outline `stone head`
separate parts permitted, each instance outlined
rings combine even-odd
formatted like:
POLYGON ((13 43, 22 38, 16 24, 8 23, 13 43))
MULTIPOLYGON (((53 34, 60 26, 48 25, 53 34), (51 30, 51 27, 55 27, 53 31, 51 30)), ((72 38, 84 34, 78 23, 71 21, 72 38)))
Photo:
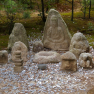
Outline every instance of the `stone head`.
POLYGON ((54 15, 52 15, 51 18, 50 22, 51 21, 50 25, 51 23, 51 26, 56 27, 58 26, 58 18, 54 15))
POLYGON ((17 50, 21 50, 21 46, 18 44, 16 44, 16 48, 17 50))

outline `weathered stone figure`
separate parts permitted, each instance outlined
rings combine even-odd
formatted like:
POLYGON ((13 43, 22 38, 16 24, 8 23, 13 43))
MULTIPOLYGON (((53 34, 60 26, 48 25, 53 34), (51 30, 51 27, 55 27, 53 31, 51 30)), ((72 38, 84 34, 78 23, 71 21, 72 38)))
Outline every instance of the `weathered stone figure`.
POLYGON ((69 50, 70 51, 73 53, 74 53, 74 56, 75 54, 78 60, 80 54, 84 52, 89 52, 89 44, 86 38, 82 33, 78 32, 79 33, 75 33, 72 38, 71 41, 70 47, 69 50))
POLYGON ((21 23, 15 23, 14 27, 11 34, 10 33, 8 45, 8 49, 11 51, 13 46, 15 42, 20 41, 24 43, 27 47, 29 50, 29 46, 27 38, 26 31, 24 27, 21 23))
POLYGON ((93 62, 92 58, 93 58, 91 54, 89 53, 81 53, 79 57, 79 65, 85 68, 93 68, 93 62))
POLYGON ((43 50, 43 43, 40 41, 35 41, 33 44, 33 52, 38 52, 43 50))
POLYGON ((1 52, 0 50, 0 63, 3 64, 8 63, 8 52, 6 50, 2 50, 1 52))
POLYGON ((49 48, 55 50, 68 50, 69 48, 71 37, 70 33, 69 32, 66 24, 58 12, 59 11, 57 11, 53 9, 51 9, 48 14, 48 15, 45 25, 44 29, 43 42, 44 47, 49 48))
POLYGON ((68 51, 69 52, 67 52, 62 55, 61 54, 61 58, 62 60, 60 69, 62 70, 66 70, 77 71, 77 62, 76 57, 73 53, 68 51))
POLYGON ((17 42, 15 42, 13 47, 12 50, 12 60, 15 61, 15 52, 20 51, 21 53, 21 57, 25 63, 26 60, 27 62, 27 54, 28 50, 25 44, 19 41, 17 42))

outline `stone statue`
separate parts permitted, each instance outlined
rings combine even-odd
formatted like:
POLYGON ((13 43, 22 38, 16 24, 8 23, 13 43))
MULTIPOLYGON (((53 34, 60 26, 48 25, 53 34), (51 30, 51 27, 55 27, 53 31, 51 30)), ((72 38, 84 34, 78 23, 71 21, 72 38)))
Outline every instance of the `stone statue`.
POLYGON ((53 50, 68 50, 69 48, 71 37, 70 33, 69 32, 66 24, 58 12, 59 11, 57 11, 53 9, 51 9, 48 14, 48 16, 45 24, 43 38, 42 43, 43 41, 43 46, 47 48, 49 48, 53 50))
POLYGON ((1 52, 0 50, 0 64, 3 64, 8 63, 8 52, 6 50, 2 50, 1 52))
POLYGON ((8 47, 9 53, 11 51, 14 44, 16 42, 20 41, 24 43, 27 47, 29 50, 29 44, 27 38, 26 31, 24 27, 21 23, 15 23, 14 26, 13 30, 12 31, 12 32, 9 37, 8 47))
POLYGON ((70 51, 73 53, 74 53, 74 56, 75 54, 78 60, 80 54, 84 52, 89 52, 89 44, 86 38, 82 33, 78 32, 79 33, 75 33, 72 38, 71 41, 70 47, 69 50, 70 51))
POLYGON ((89 53, 81 53, 79 57, 79 64, 81 67, 88 68, 93 68, 93 59, 92 61, 93 58, 91 54, 89 53))
POLYGON ((62 70, 66 70, 77 71, 77 62, 76 57, 73 53, 68 51, 69 52, 67 52, 62 55, 61 56, 61 60, 62 60, 60 68, 62 70))
POLYGON ((28 50, 25 44, 19 41, 17 42, 15 42, 13 47, 12 50, 12 57, 11 57, 14 62, 16 58, 15 57, 15 52, 18 52, 16 51, 21 52, 21 57, 25 63, 26 60, 27 62, 27 54, 28 50))

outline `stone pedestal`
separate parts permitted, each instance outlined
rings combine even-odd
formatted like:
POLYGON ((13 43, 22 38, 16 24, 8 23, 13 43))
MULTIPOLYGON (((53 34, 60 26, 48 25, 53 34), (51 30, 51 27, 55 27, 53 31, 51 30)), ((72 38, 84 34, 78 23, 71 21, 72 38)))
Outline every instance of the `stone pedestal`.
POLYGON ((23 66, 15 66, 14 68, 14 72, 19 73, 23 70, 23 66))

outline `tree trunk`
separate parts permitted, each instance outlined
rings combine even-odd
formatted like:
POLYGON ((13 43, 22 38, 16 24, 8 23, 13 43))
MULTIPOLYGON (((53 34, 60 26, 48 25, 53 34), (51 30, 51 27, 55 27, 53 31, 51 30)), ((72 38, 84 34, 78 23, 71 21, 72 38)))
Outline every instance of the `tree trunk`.
POLYGON ((84 0, 85 5, 84 8, 84 18, 85 20, 86 12, 86 0, 84 0))
POLYGON ((71 21, 73 21, 73 14, 74 10, 73 12, 74 8, 74 0, 72 0, 72 12, 71 21))
POLYGON ((42 19, 44 23, 46 20, 46 18, 44 12, 44 4, 43 0, 41 0, 42 8, 42 19))
POLYGON ((56 3, 59 3, 59 0, 55 0, 56 3))
POLYGON ((89 18, 90 20, 90 16, 91 6, 91 0, 90 0, 89 11, 89 18))

